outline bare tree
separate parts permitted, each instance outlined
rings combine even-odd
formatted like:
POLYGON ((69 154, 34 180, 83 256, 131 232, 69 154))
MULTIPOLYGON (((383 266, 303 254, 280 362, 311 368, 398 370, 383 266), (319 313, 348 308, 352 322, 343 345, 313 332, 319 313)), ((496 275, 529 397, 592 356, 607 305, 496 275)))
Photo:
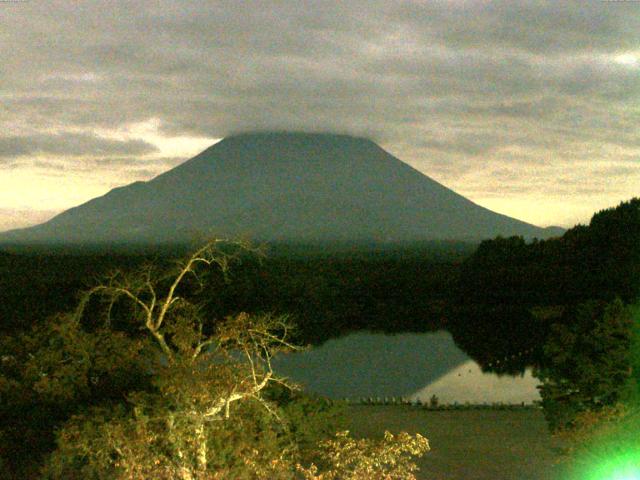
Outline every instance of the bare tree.
MULTIPOLYGON (((203 268, 216 267, 225 275, 234 258, 243 252, 254 251, 246 244, 215 239, 197 250, 168 275, 158 273, 151 265, 131 274, 117 272, 109 276, 106 282, 90 289, 82 297, 75 314, 76 323, 81 321, 92 298, 99 297, 105 302, 107 321, 111 320, 111 313, 116 302, 125 301, 133 306, 142 327, 152 338, 158 352, 150 366, 158 378, 157 382, 161 395, 170 397, 173 408, 168 411, 161 409, 157 418, 174 441, 175 450, 172 461, 180 460, 179 477, 186 480, 196 478, 196 472, 206 472, 208 465, 207 423, 231 419, 231 408, 234 403, 251 400, 256 402, 277 419, 277 411, 262 393, 270 384, 278 383, 290 388, 296 387, 274 372, 271 361, 276 353, 298 349, 289 341, 292 328, 286 316, 240 314, 218 321, 211 334, 205 333, 205 322, 198 306, 179 293, 183 284, 189 276, 201 283, 200 274, 203 268), (193 438, 191 453, 185 446, 184 438, 193 438)), ((138 404, 137 412, 148 411, 148 395, 131 396, 132 402, 138 404)), ((116 445, 111 445, 116 451, 125 452, 116 445)), ((131 463, 121 458, 120 465, 131 463)), ((143 463, 139 457, 134 463, 143 463)))
MULTIPOLYGON (((267 387, 278 384, 290 389, 297 388, 273 370, 273 355, 298 348, 290 340, 292 327, 285 316, 239 314, 217 321, 212 328, 184 288, 187 279, 194 279, 198 286, 203 280, 201 273, 212 266, 225 274, 235 256, 250 249, 247 245, 216 240, 202 247, 168 273, 150 266, 129 274, 118 272, 84 294, 74 314, 61 317, 65 327, 57 331, 70 331, 69 339, 91 337, 80 328, 94 306, 93 299, 102 299, 105 314, 106 336, 116 310, 122 315, 124 305, 131 305, 135 320, 146 334, 145 347, 134 348, 135 356, 153 379, 151 385, 128 394, 126 402, 93 408, 86 414, 74 416, 58 433, 57 447, 44 470, 45 477, 53 479, 84 478, 125 480, 164 479, 196 480, 263 479, 274 480, 359 478, 413 480, 416 466, 411 459, 423 455, 429 448, 428 441, 419 435, 386 435, 382 441, 352 440, 345 431, 317 446, 322 471, 307 459, 303 466, 300 447, 287 425, 288 420, 281 406, 270 400, 267 387)), ((99 342, 86 341, 87 348, 71 358, 78 364, 87 364, 92 356, 83 354, 99 342)), ((111 348, 98 358, 108 362, 110 351, 126 351, 111 348)), ((55 355, 57 369, 62 364, 55 355)))

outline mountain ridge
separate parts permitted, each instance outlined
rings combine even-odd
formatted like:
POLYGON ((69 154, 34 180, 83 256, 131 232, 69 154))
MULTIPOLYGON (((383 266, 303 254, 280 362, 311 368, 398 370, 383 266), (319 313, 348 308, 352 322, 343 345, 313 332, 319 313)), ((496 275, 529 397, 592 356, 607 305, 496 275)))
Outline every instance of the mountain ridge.
POLYGON ((190 237, 202 236, 247 237, 262 241, 366 241, 399 242, 422 240, 470 240, 515 235, 544 238, 562 233, 554 229, 544 229, 489 210, 476 204, 396 158, 369 139, 347 135, 286 132, 260 132, 233 135, 220 141, 184 163, 145 182, 137 182, 113 189, 108 193, 65 211, 45 223, 31 227, 0 233, 0 242, 63 243, 165 242, 188 241, 190 237))

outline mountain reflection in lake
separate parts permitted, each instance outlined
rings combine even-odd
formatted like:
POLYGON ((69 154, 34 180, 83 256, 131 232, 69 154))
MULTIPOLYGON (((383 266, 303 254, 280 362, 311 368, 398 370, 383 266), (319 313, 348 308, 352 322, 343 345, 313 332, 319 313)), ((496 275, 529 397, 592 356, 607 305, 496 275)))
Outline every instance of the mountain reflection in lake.
POLYGON ((273 361, 276 372, 304 386, 307 390, 332 398, 393 397, 405 397, 426 402, 434 393, 442 403, 464 402, 479 403, 485 402, 526 403, 541 399, 535 386, 539 384, 528 369, 523 376, 501 376, 491 373, 483 373, 478 365, 456 346, 450 334, 444 331, 429 333, 412 333, 393 335, 359 332, 328 341, 322 345, 305 351, 280 356, 273 361))

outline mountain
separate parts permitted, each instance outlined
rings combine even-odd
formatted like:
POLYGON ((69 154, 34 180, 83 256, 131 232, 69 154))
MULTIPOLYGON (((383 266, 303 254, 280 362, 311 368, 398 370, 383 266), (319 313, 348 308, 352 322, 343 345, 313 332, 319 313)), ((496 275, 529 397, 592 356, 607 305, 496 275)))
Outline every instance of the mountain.
POLYGON ((370 140, 343 135, 296 133, 251 133, 228 137, 182 164, 146 182, 138 182, 111 190, 105 195, 68 210, 41 225, 0 233, 0 243, 147 243, 180 242, 199 236, 247 237, 259 240, 312 242, 317 241, 355 242, 364 241, 395 242, 454 239, 459 240, 475 240, 492 237, 518 235, 543 238, 558 235, 562 231, 545 229, 493 212, 476 204, 447 188, 394 157, 370 140))

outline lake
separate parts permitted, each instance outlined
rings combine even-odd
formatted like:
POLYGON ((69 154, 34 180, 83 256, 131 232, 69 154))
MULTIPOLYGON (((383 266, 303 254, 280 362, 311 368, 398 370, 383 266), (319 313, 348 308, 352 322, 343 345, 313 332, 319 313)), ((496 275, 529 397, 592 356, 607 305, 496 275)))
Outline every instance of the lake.
POLYGON ((520 376, 499 375, 482 371, 480 366, 456 346, 451 335, 445 331, 426 333, 409 333, 392 335, 364 332, 358 332, 328 341, 318 347, 277 357, 274 361, 274 368, 276 372, 303 386, 308 391, 335 399, 347 398, 353 400, 372 397, 402 397, 414 401, 419 400, 424 403, 435 393, 441 403, 491 403, 495 402, 512 403, 530 403, 540 399, 537 388, 538 382, 528 369, 520 376))

